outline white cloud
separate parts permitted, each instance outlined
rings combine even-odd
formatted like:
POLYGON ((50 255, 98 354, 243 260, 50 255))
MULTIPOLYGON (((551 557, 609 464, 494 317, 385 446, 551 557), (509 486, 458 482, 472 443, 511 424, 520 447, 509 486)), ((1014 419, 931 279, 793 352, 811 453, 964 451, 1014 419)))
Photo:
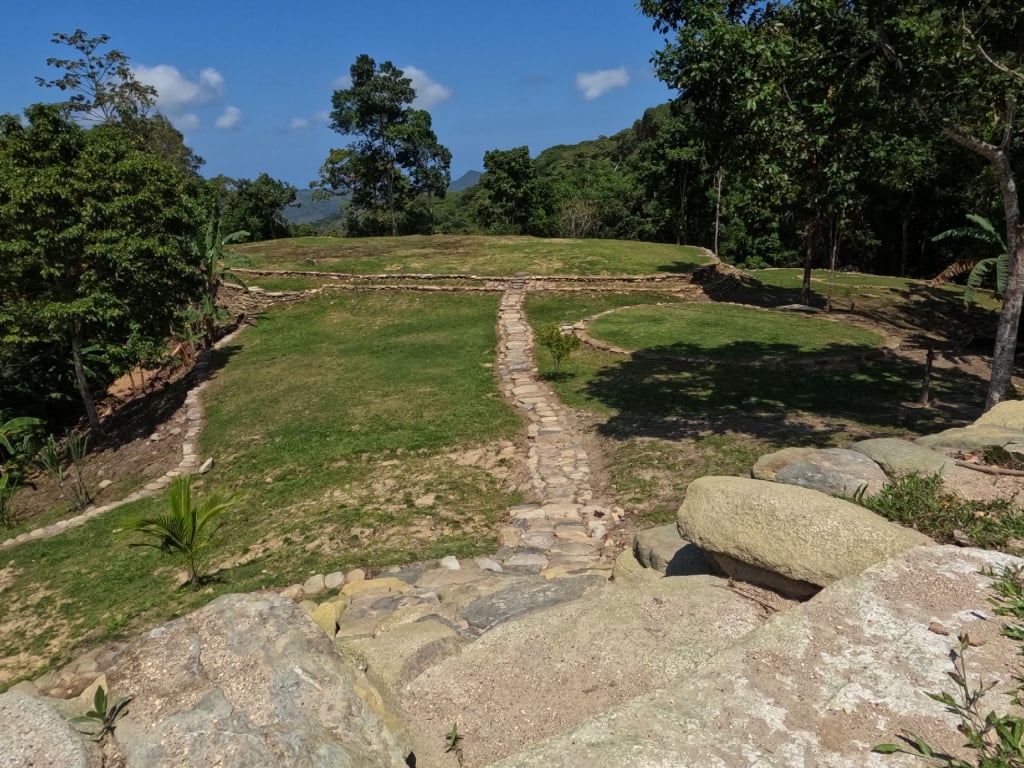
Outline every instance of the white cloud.
POLYGON ((183 132, 191 130, 195 130, 199 128, 201 124, 199 117, 193 113, 184 113, 170 118, 174 127, 183 132))
POLYGON ((576 74, 576 86, 583 94, 585 99, 590 100, 596 99, 612 89, 626 86, 631 80, 624 66, 616 69, 605 70, 576 74))
POLYGON ((290 121, 289 128, 294 130, 307 128, 311 125, 308 119, 300 117, 295 117, 290 121))
POLYGON ((242 112, 238 107, 228 105, 225 109, 221 116, 216 119, 215 126, 222 129, 232 129, 238 127, 242 118, 242 112))
POLYGON ((418 109, 429 109, 438 104, 451 98, 453 92, 448 88, 432 80, 425 71, 413 66, 407 66, 402 68, 404 75, 412 81, 412 85, 416 92, 416 97, 412 105, 418 109))
POLYGON ((174 66, 162 64, 152 67, 138 66, 132 72, 140 82, 155 87, 158 95, 156 105, 158 109, 172 119, 185 113, 192 107, 217 101, 223 94, 224 78, 216 69, 210 68, 203 69, 195 80, 185 76, 174 66))
POLYGON ((325 125, 329 124, 331 120, 330 113, 328 110, 322 110, 314 113, 313 118, 312 117, 314 123, 320 125, 325 125))
POLYGON ((341 75, 332 82, 332 88, 336 90, 344 90, 352 87, 352 80, 350 75, 341 75))

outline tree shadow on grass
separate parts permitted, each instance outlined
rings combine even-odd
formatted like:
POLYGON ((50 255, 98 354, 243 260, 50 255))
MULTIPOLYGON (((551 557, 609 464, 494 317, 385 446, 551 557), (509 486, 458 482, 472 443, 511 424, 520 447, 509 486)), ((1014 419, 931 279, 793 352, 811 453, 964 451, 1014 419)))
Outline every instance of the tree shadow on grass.
POLYGON ((583 388, 583 392, 618 412, 598 429, 600 433, 617 440, 640 436, 667 439, 695 438, 708 433, 741 432, 760 438, 777 439, 783 435, 790 444, 828 445, 834 432, 853 422, 878 433, 938 431, 977 416, 983 404, 986 382, 977 376, 954 370, 934 370, 931 383, 933 408, 917 407, 924 367, 867 346, 835 344, 821 352, 807 353, 793 345, 734 342, 709 355, 707 351, 687 343, 646 349, 621 362, 600 369, 583 388))
MULTIPOLYGON (((186 374, 178 376, 151 390, 137 395, 113 408, 111 413, 103 419, 103 432, 93 436, 90 442, 90 450, 111 449, 115 450, 136 440, 148 437, 171 418, 175 412, 183 406, 187 394, 200 380, 194 368, 186 374)), ((228 360, 241 349, 241 345, 230 345, 223 348, 207 352, 206 378, 225 366, 228 360)))

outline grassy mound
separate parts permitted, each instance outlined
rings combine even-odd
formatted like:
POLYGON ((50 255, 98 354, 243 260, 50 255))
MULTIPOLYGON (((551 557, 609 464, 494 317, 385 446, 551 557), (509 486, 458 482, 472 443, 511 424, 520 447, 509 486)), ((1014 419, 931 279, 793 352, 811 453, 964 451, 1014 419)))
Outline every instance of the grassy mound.
POLYGON ((286 270, 312 270, 359 274, 420 273, 501 276, 525 272, 535 275, 639 275, 661 273, 687 273, 710 260, 695 247, 607 240, 571 240, 524 237, 462 236, 437 235, 348 239, 313 237, 286 239, 234 246, 230 249, 248 257, 256 268, 286 270))
POLYGON ((4 590, 5 618, 0 627, 0 686, 65 659, 73 648, 135 631, 196 608, 219 594, 301 582, 311 573, 493 552, 495 528, 504 509, 520 500, 497 476, 502 464, 460 461, 467 448, 494 456, 494 442, 515 436, 519 423, 500 397, 492 371, 498 296, 379 293, 327 295, 269 312, 218 355, 213 381, 204 393, 209 422, 202 436, 202 453, 215 459, 214 469, 199 481, 198 494, 211 487, 241 491, 244 501, 228 512, 209 565, 215 579, 201 591, 175 590, 177 565, 154 550, 131 547, 135 537, 124 534, 127 518, 164 509, 164 498, 151 498, 116 510, 54 538, 23 545, 3 554, 0 583, 4 590))

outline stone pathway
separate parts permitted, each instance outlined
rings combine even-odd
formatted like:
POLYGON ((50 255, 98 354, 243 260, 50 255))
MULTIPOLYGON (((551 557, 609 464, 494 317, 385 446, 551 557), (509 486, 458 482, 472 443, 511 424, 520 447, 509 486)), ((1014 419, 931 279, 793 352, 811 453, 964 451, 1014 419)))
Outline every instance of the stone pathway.
POLYGON ((528 465, 538 503, 524 505, 510 509, 510 521, 500 529, 498 559, 512 569, 540 570, 553 566, 584 567, 599 555, 607 529, 605 520, 610 510, 592 503, 594 494, 590 484, 590 465, 574 420, 552 389, 539 379, 533 352, 533 335, 523 309, 527 278, 514 278, 500 301, 498 321, 499 337, 498 366, 499 387, 512 405, 527 421, 528 465))
MULTIPOLYGON (((594 503, 588 458, 573 418, 552 389, 539 379, 533 352, 533 335, 523 309, 529 277, 509 278, 499 308, 498 376, 500 389, 513 407, 526 418, 527 460, 536 502, 511 508, 508 522, 501 527, 496 559, 510 570, 535 573, 550 567, 585 568, 601 555, 612 511, 594 503)), ((123 505, 162 492, 176 475, 202 471, 196 446, 205 417, 200 396, 206 382, 208 355, 202 354, 196 364, 197 383, 185 398, 187 428, 180 464, 121 500, 89 508, 78 516, 22 534, 0 543, 0 552, 23 543, 52 537, 123 505)), ((238 330, 217 342, 218 348, 234 340, 238 330)))

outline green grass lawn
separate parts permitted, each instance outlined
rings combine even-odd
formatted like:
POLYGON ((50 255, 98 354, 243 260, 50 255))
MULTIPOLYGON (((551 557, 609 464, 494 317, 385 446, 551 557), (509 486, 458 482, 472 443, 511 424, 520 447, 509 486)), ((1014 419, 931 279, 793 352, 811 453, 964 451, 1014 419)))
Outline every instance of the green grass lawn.
POLYGON ((337 239, 318 237, 286 239, 232 246, 231 250, 246 255, 257 269, 313 270, 360 274, 412 273, 471 274, 485 276, 511 275, 522 272, 538 275, 633 275, 686 272, 709 261, 698 248, 628 241, 547 239, 524 237, 456 236, 420 236, 337 239))
POLYGON ((497 296, 373 292, 322 296, 269 312, 218 355, 214 378, 204 394, 209 423, 201 438, 202 455, 214 457, 214 470, 201 478, 201 486, 238 490, 245 499, 225 515, 223 531, 209 565, 216 579, 199 592, 175 590, 176 562, 152 550, 129 546, 133 538, 120 532, 127 517, 162 508, 163 498, 149 499, 114 511, 52 539, 23 545, 0 556, 5 616, 0 631, 0 687, 67 658, 73 648, 141 629, 197 607, 219 594, 300 582, 313 573, 493 552, 495 527, 504 510, 521 499, 487 470, 454 462, 448 453, 469 445, 483 446, 515 436, 520 424, 498 393, 493 372, 497 296), (431 505, 416 504, 429 494, 436 496, 431 505))
POLYGON ((835 321, 790 313, 724 304, 687 303, 664 306, 642 306, 608 314, 595 320, 589 327, 589 335, 632 350, 656 347, 667 352, 677 348, 681 354, 697 354, 713 356, 715 360, 740 360, 753 361, 785 358, 794 353, 802 355, 836 351, 849 354, 854 347, 873 348, 882 342, 881 336, 858 327, 835 321))
POLYGON ((659 297, 532 295, 526 309, 534 328, 549 322, 569 323, 614 307, 649 303, 599 318, 589 328, 594 336, 654 354, 622 356, 584 347, 562 364, 562 375, 553 378, 550 357, 544 349, 537 350, 539 368, 551 381, 562 400, 590 421, 603 441, 606 470, 619 502, 637 515, 641 525, 672 521, 690 480, 705 474, 746 474, 759 455, 790 445, 837 446, 871 435, 935 432, 946 427, 957 417, 956 403, 981 406, 985 390, 984 382, 956 371, 935 371, 932 382, 932 397, 952 403, 927 409, 914 408, 924 370, 906 360, 878 354, 879 336, 855 327, 817 318, 726 305, 685 303, 651 306, 659 297))

